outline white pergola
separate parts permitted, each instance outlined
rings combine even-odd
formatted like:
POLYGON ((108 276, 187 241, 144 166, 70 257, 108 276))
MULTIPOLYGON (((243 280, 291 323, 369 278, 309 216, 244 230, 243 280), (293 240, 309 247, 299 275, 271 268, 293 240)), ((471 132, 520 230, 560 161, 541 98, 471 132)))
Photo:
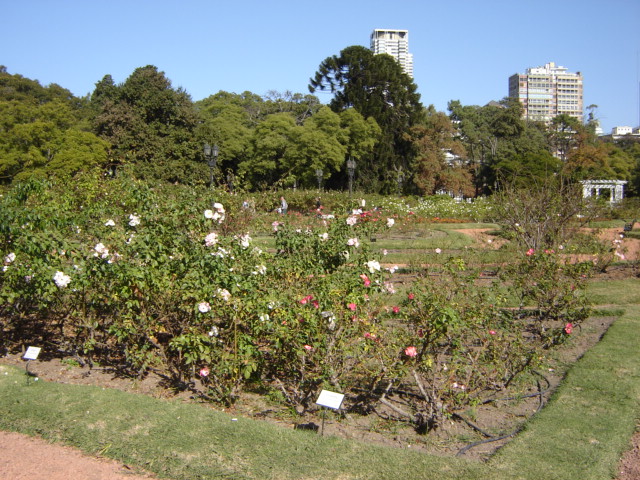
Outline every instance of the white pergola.
POLYGON ((583 188, 583 198, 587 198, 593 196, 599 197, 601 193, 601 190, 608 190, 610 197, 609 202, 613 204, 621 201, 624 197, 624 186, 629 182, 620 180, 586 180, 581 181, 583 188))

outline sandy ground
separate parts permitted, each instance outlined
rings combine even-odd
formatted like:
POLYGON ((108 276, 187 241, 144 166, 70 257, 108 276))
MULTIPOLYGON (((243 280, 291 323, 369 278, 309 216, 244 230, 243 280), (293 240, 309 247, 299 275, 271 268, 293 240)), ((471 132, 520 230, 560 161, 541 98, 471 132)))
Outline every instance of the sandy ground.
POLYGON ((90 480, 139 480, 156 478, 149 475, 136 475, 132 469, 115 461, 88 456, 75 449, 56 444, 51 444, 42 439, 10 432, 0 432, 0 480, 67 480, 71 479, 90 480))

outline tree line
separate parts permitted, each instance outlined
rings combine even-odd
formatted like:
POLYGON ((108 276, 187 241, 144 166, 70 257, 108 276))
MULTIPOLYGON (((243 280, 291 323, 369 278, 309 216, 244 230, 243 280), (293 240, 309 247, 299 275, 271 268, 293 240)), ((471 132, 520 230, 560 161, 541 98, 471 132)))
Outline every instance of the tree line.
POLYGON ((94 170, 113 175, 125 167, 140 179, 192 185, 210 182, 210 168, 204 160, 203 143, 219 146, 213 175, 216 185, 249 190, 321 186, 331 189, 345 189, 347 184, 346 160, 355 161, 355 187, 367 192, 427 195, 443 192, 471 197, 496 191, 503 182, 527 185, 555 176, 576 180, 597 178, 629 180, 628 193, 640 193, 640 143, 629 140, 617 143, 604 141, 595 135, 594 105, 585 124, 563 114, 548 125, 523 120, 521 103, 509 97, 483 106, 466 106, 452 99, 446 113, 423 105, 415 84, 390 55, 375 55, 366 47, 352 46, 322 61, 309 83, 309 94, 271 91, 262 96, 251 92, 235 93, 221 91, 195 103, 184 89, 173 87, 170 80, 153 64, 138 68, 120 85, 109 74, 100 79, 91 94, 80 99, 56 83, 46 86, 0 67, 0 183, 6 185, 33 177, 71 177, 81 171, 94 170), (314 93, 327 90, 334 96, 325 106, 314 93))

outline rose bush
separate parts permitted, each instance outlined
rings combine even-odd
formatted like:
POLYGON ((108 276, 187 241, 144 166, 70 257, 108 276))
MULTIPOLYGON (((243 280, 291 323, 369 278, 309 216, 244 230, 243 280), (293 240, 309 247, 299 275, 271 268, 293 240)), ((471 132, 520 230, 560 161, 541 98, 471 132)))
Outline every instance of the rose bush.
MULTIPOLYGON (((265 252, 254 245, 256 215, 241 206, 237 197, 221 191, 164 186, 154 188, 123 173, 116 178, 81 177, 72 185, 32 182, 14 187, 0 199, 0 258, 4 259, 0 279, 1 345, 7 349, 26 342, 37 342, 50 350, 74 355, 82 362, 100 361, 140 377, 153 368, 171 379, 177 388, 188 388, 210 400, 232 404, 243 390, 256 389, 302 411, 313 406, 319 390, 327 388, 347 393, 345 408, 368 412, 384 407, 422 431, 434 427, 458 409, 508 385, 515 377, 535 365, 542 349, 550 347, 579 324, 587 313, 581 292, 585 271, 562 263, 557 255, 533 252, 503 271, 503 281, 487 287, 476 282, 478 274, 459 259, 450 258, 441 270, 417 279, 406 296, 390 282, 391 269, 385 268, 369 240, 382 230, 398 227, 391 210, 346 209, 334 215, 265 215, 276 239, 273 251, 265 252), (503 285, 510 285, 523 308, 509 309, 503 285), (536 324, 536 338, 529 335, 536 324)), ((432 217, 438 214, 434 206, 419 202, 432 217)))

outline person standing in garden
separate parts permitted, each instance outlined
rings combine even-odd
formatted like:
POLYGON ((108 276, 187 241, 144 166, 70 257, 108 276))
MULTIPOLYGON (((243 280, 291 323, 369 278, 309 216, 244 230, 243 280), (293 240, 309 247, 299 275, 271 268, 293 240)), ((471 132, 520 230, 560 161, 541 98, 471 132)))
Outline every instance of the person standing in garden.
POLYGON ((280 198, 280 212, 282 215, 286 215, 288 207, 288 205, 284 197, 282 195, 280 198))

